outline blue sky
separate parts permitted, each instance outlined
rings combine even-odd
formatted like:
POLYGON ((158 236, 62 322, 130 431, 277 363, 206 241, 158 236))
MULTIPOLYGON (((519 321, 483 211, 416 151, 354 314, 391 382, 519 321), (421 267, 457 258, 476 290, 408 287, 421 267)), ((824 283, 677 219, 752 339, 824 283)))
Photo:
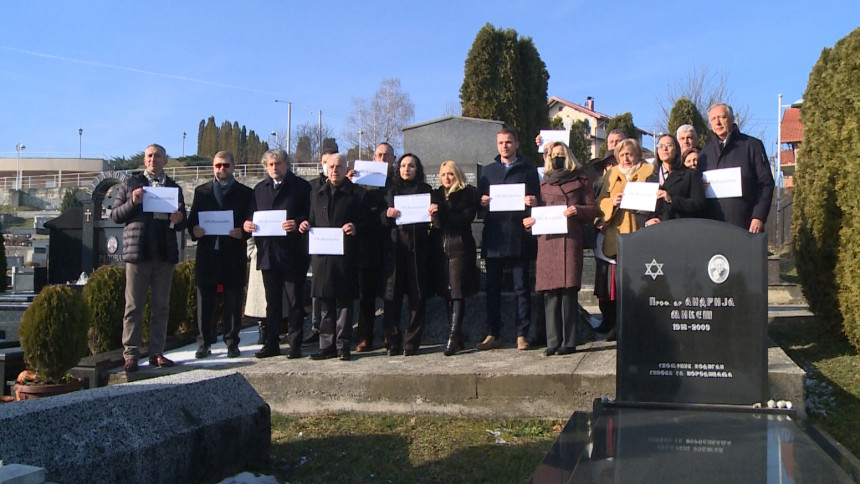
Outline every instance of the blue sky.
POLYGON ((131 156, 153 141, 164 145, 172 157, 182 155, 182 132, 186 131, 185 154, 195 153, 198 122, 213 115, 218 123, 235 120, 262 135, 286 128, 286 105, 272 102, 276 98, 292 101, 292 127, 319 118, 340 138, 354 97, 371 97, 383 78, 398 77, 414 103, 416 123, 442 116, 458 101, 465 58, 478 30, 487 22, 531 36, 550 74, 548 94, 579 103, 592 95, 596 110, 611 115, 632 111, 637 126, 650 131, 658 120, 657 100, 670 84, 686 78, 695 66, 726 77, 736 104, 750 106, 749 133, 762 133, 769 154, 775 150, 778 92, 786 104, 802 97, 810 71, 822 51, 858 27, 860 4, 855 0, 810 3, 803 1, 722 2, 602 2, 570 1, 422 2, 268 1, 250 0, 242 2, 215 1, 79 2, 45 1, 0 3, 0 157, 15 157, 15 143, 27 144, 26 156, 77 157, 79 146, 78 128, 83 128, 82 151, 84 157, 131 156))

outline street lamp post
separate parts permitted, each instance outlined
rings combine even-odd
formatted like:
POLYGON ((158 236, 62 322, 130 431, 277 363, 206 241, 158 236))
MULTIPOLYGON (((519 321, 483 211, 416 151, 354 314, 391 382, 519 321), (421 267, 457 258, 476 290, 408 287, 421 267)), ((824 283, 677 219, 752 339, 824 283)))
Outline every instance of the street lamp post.
POLYGON ((284 103, 288 105, 287 122, 287 128, 285 142, 286 140, 286 150, 288 154, 290 150, 291 134, 291 110, 292 104, 291 102, 277 99, 273 101, 276 103, 284 103))
POLYGON ((16 166, 16 189, 21 190, 21 181, 20 158, 21 152, 27 147, 19 142, 16 146, 17 161, 16 166))
POLYGON ((275 131, 271 131, 271 136, 273 136, 275 140, 275 145, 278 146, 278 133, 275 131))
POLYGON ((184 153, 185 145, 186 133, 184 130, 182 133, 182 156, 184 159, 185 155, 184 153))
POLYGON ((82 135, 83 129, 81 128, 78 129, 79 137, 79 159, 83 158, 82 157, 82 135))

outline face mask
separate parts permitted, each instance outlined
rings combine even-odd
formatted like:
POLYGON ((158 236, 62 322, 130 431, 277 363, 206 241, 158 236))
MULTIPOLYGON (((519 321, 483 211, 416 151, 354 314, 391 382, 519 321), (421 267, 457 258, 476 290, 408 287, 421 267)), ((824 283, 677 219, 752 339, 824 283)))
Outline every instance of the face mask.
POLYGON ((565 158, 563 157, 556 157, 552 158, 552 165, 553 169, 563 169, 565 164, 565 158))

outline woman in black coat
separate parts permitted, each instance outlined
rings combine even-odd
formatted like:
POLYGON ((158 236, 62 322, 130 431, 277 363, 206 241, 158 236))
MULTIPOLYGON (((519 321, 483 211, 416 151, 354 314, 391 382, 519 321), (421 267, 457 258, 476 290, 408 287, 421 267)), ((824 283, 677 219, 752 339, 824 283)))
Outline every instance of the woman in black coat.
POLYGON ((463 173, 454 161, 444 161, 440 168, 440 175, 441 186, 433 192, 433 198, 430 210, 433 219, 431 231, 431 246, 433 251, 434 285, 437 294, 442 295, 446 298, 448 319, 450 326, 449 338, 444 353, 447 357, 464 348, 461 327, 465 309, 465 298, 475 293, 478 287, 476 264, 476 246, 472 233, 471 225, 476 216, 480 201, 480 197, 476 188, 466 184, 463 173))
POLYGON ((658 141, 658 157, 656 161, 655 173, 645 181, 661 183, 657 194, 658 198, 654 214, 649 215, 644 225, 649 226, 664 220, 701 216, 705 202, 704 191, 701 173, 697 170, 686 167, 677 140, 672 135, 662 135, 658 141))
POLYGON ((385 281, 383 322, 389 347, 388 354, 392 356, 402 353, 407 356, 416 355, 419 347, 425 324, 425 300, 432 294, 429 262, 430 248, 428 229, 430 223, 414 223, 398 225, 397 220, 402 213, 395 208, 394 197, 404 195, 429 194, 433 191, 425 181, 424 171, 419 158, 412 154, 408 153, 401 156, 398 162, 398 173, 385 196, 386 208, 382 213, 383 225, 387 231, 383 253, 383 276, 385 281), (404 295, 408 296, 409 312, 409 322, 405 335, 400 333, 399 322, 404 295))

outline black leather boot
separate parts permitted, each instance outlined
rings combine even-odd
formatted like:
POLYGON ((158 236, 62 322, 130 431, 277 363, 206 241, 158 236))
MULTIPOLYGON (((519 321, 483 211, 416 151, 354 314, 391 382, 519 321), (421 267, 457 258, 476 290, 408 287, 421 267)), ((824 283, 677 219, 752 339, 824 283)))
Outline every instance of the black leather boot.
POLYGON ((445 356, 451 356, 463 348, 461 332, 461 327, 465 309, 465 303, 463 299, 456 299, 448 302, 449 306, 449 312, 450 332, 448 341, 444 353, 445 356))

